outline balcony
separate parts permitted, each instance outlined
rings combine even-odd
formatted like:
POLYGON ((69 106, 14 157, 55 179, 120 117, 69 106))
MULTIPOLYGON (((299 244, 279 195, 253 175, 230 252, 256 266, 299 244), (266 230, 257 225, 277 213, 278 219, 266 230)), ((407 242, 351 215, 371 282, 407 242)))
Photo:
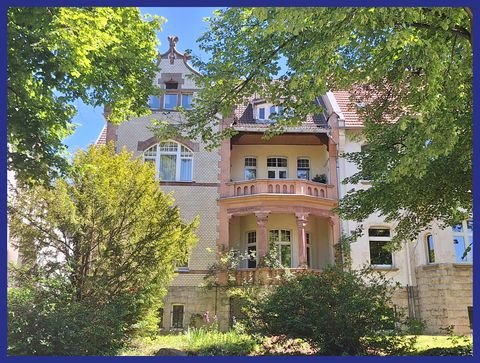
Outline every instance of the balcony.
POLYGON ((292 275, 298 276, 304 274, 311 273, 318 274, 322 271, 318 269, 294 268, 284 269, 262 268, 258 268, 256 269, 239 269, 227 275, 226 273, 220 273, 218 277, 218 281, 220 285, 227 284, 227 280, 230 285, 238 286, 248 284, 273 285, 279 285, 292 275))
POLYGON ((254 179, 256 180, 238 181, 225 183, 227 187, 222 198, 236 197, 253 195, 266 194, 299 195, 310 196, 323 199, 335 199, 336 195, 334 185, 324 184, 302 179, 254 179))

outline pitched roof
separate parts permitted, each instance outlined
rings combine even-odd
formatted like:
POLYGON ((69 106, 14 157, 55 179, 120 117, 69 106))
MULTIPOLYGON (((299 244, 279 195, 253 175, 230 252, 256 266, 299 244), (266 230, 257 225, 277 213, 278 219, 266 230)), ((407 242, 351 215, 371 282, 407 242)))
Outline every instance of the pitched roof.
POLYGON ((106 142, 107 130, 106 126, 104 126, 97 139, 95 143, 95 145, 106 145, 106 142))
MULTIPOLYGON (((266 129, 269 125, 269 123, 261 122, 257 122, 255 117, 253 104, 263 103, 264 102, 252 97, 250 100, 243 104, 237 105, 234 110, 233 120, 234 119, 233 125, 237 129, 246 129, 250 128, 261 129, 266 129)), ((309 115, 303 123, 299 126, 287 128, 287 131, 300 131, 325 129, 327 126, 327 121, 323 113, 318 115, 309 115)))
POLYGON ((351 99, 352 93, 348 91, 332 91, 338 105, 344 116, 345 120, 345 127, 350 128, 363 127, 363 123, 358 114, 356 110, 356 106, 353 100, 351 99))

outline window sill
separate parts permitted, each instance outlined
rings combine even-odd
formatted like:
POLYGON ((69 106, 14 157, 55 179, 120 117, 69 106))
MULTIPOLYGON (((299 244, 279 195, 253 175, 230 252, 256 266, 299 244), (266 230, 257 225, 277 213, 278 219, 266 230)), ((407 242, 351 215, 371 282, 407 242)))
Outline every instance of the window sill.
POLYGON ((471 262, 466 262, 460 263, 458 262, 453 264, 453 267, 458 268, 472 269, 473 267, 473 263, 471 262))
POLYGON ((179 267, 174 270, 177 272, 182 273, 186 273, 190 272, 190 271, 189 267, 179 267))
POLYGON ((371 180, 360 180, 359 183, 363 185, 371 185, 371 180))
POLYGON ((382 271, 399 271, 399 269, 400 268, 389 265, 370 265, 370 266, 373 270, 382 271))

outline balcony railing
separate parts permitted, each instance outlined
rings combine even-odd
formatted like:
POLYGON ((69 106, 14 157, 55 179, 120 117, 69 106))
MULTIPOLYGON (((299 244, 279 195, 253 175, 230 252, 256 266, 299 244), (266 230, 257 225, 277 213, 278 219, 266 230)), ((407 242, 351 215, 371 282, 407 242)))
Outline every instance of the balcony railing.
POLYGON ((321 198, 334 198, 334 185, 325 184, 301 179, 254 179, 256 180, 238 181, 226 183, 228 187, 227 195, 222 195, 222 197, 232 197, 261 194, 282 194, 305 195, 321 198))
POLYGON ((230 282, 236 285, 252 284, 271 285, 277 285, 283 283, 290 275, 299 275, 309 273, 313 273, 318 274, 322 271, 317 269, 295 268, 283 269, 261 268, 256 269, 237 269, 230 278, 230 282))

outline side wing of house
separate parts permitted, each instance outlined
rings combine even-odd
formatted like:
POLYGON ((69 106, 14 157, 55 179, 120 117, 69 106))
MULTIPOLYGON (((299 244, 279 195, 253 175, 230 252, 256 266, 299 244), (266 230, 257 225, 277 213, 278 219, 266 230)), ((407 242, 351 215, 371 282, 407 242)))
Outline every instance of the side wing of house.
MULTIPOLYGON (((401 250, 390 253, 382 248, 395 233, 395 223, 386 223, 381 215, 373 214, 362 222, 364 229, 363 235, 351 245, 352 268, 358 268, 365 264, 371 265, 376 269, 382 271, 402 286, 395 297, 395 304, 409 315, 427 321, 427 331, 433 333, 441 333, 440 328, 455 325, 455 331, 461 333, 471 333, 471 309, 473 305, 472 290, 473 273, 471 252, 464 256, 465 248, 473 242, 473 221, 466 221, 454 226, 443 228, 437 223, 433 223, 430 229, 418 235, 417 240, 406 242, 401 250)), ((364 144, 358 137, 362 129, 362 123, 355 111, 355 106, 351 101, 349 92, 329 92, 329 107, 339 115, 339 124, 344 126, 339 131, 339 153, 360 152, 364 144)), ((342 180, 358 171, 355 165, 339 157, 339 179, 342 180)), ((349 184, 339 186, 340 198, 352 189, 358 190, 368 188, 370 183, 367 179, 355 185, 349 184)), ((342 231, 347 234, 357 228, 357 223, 342 219, 342 231)))

